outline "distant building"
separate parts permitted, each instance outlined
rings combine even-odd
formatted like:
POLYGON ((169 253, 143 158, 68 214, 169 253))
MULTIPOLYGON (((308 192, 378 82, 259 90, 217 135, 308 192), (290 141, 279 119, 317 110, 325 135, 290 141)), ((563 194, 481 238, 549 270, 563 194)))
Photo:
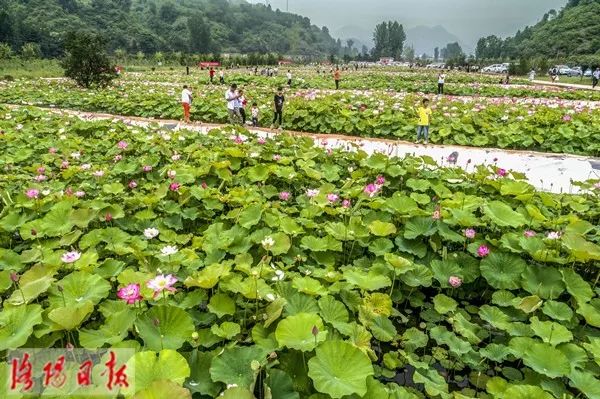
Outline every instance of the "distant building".
POLYGON ((381 64, 385 65, 389 65, 393 63, 394 62, 394 58, 392 57, 381 57, 379 61, 381 64))

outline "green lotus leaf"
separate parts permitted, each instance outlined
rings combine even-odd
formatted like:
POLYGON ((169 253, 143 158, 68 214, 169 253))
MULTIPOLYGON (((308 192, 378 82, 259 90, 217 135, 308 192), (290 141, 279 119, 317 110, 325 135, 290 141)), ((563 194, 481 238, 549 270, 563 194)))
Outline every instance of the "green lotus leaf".
POLYGON ((80 271, 71 273, 66 276, 49 289, 49 299, 51 307, 72 306, 76 306, 86 301, 90 302, 95 306, 103 299, 107 297, 111 289, 110 283, 97 275, 80 271), (58 289, 61 286, 62 292, 58 289))
POLYGON ((293 383, 292 379, 288 374, 281 370, 272 368, 269 372, 266 382, 271 391, 272 396, 273 398, 288 399, 299 399, 300 397, 299 393, 295 392, 293 383))
POLYGON ((498 289, 519 289, 521 276, 526 267, 526 263, 520 258, 512 254, 497 252, 493 252, 481 261, 481 273, 491 286, 498 289))
POLYGON ((261 220, 263 211, 263 206, 260 204, 251 204, 243 209, 240 213, 238 217, 238 223, 244 228, 248 229, 256 225, 261 220))
POLYGON ((417 369, 414 374, 413 379, 416 383, 424 384, 425 389, 426 393, 432 397, 441 396, 448 394, 448 386, 444 378, 439 374, 437 370, 431 368, 426 370, 424 369, 417 369))
POLYGON ((413 327, 404 331, 401 338, 402 338, 403 344, 406 349, 410 351, 413 351, 419 348, 425 347, 427 344, 429 339, 427 335, 418 329, 413 327))
POLYGON ((517 228, 523 226, 527 223, 527 219, 520 213, 513 211, 511 207, 505 203, 500 201, 488 201, 483 207, 483 213, 490 218, 493 223, 501 227, 510 227, 517 228))
POLYGON ((198 287, 202 288, 209 289, 213 287, 223 278, 230 274, 231 266, 227 264, 212 264, 214 265, 207 266, 198 272, 195 273, 187 278, 184 283, 188 287, 198 287))
POLYGON ((492 303, 499 306, 512 306, 515 296, 512 292, 505 290, 497 290, 499 291, 495 291, 492 295, 492 303))
MULTIPOLYGON (((553 378, 569 375, 571 367, 568 359, 561 351, 546 343, 533 342, 525 348, 522 348, 514 351, 515 355, 523 359, 524 364, 541 374, 553 378)), ((513 348, 513 339, 510 344, 510 347, 513 348)))
POLYGON ((210 374, 213 381, 228 384, 235 384, 240 387, 252 390, 254 386, 256 378, 260 369, 252 369, 253 362, 257 362, 262 365, 267 353, 262 348, 255 346, 248 347, 239 347, 227 348, 220 354, 213 359, 210 369, 210 374))
POLYGON ((318 304, 314 297, 300 293, 295 292, 285 297, 286 302, 284 309, 286 315, 294 315, 300 313, 313 313, 315 314, 319 312, 318 304))
POLYGON ((409 240, 424 236, 427 237, 433 235, 437 229, 435 225, 434 220, 430 217, 417 217, 409 220, 405 223, 404 238, 409 240))
POLYGON ((386 238, 378 238, 371 242, 369 246, 370 251, 377 256, 383 256, 387 254, 393 250, 394 246, 393 242, 386 238))
POLYGON ((585 396, 591 399, 596 399, 600 398, 600 379, 597 378, 592 374, 588 372, 583 372, 578 370, 574 370, 569 376, 570 381, 570 385, 582 392, 585 396))
POLYGON ((308 361, 309 370, 308 375, 312 380, 317 391, 329 395, 333 398, 341 398, 346 395, 356 394, 362 397, 367 391, 367 386, 366 379, 375 373, 368 357, 362 352, 350 343, 342 341, 326 341, 316 348, 316 355, 308 361))
POLYGON ((134 399, 162 399, 170 397, 180 399, 191 399, 192 397, 191 392, 187 389, 180 386, 174 382, 166 380, 159 380, 157 381, 153 381, 150 386, 135 394, 134 399))
POLYGON ((269 251, 274 255, 280 255, 284 254, 288 252, 291 246, 291 242, 289 237, 282 233, 276 233, 271 235, 271 237, 275 242, 274 246, 269 251))
POLYGON ((218 293, 212 296, 207 306, 210 312, 214 314, 221 318, 226 315, 234 315, 236 308, 235 301, 230 297, 226 294, 218 293))
POLYGON ((571 366, 571 370, 573 371, 578 368, 585 369, 589 359, 588 353, 580 346, 573 343, 567 343, 556 346, 568 359, 571 366))
POLYGON ((403 257, 389 253, 384 254, 384 258, 388 265, 394 270, 396 274, 401 274, 408 271, 412 269, 413 262, 403 257))
POLYGON ((504 398, 519 399, 530 399, 534 398, 538 399, 553 399, 553 396, 541 388, 537 386, 525 385, 509 385, 504 393, 504 398))
POLYGON ((461 266, 457 263, 453 261, 445 260, 444 261, 435 259, 437 260, 432 260, 430 265, 435 279, 439 282, 442 287, 451 287, 448 281, 451 276, 463 277, 462 270, 461 266))
POLYGON ((193 393, 199 393, 211 396, 215 398, 221 389, 221 385, 212 381, 209 370, 214 356, 212 353, 204 352, 194 349, 193 351, 183 354, 190 368, 190 375, 184 385, 187 388, 193 393))
POLYGON ((28 303, 35 299, 49 288, 54 280, 54 276, 57 272, 53 269, 39 264, 32 267, 22 275, 19 281, 19 289, 13 291, 12 295, 7 300, 7 302, 13 305, 20 305, 28 303))
POLYGON ((600 328, 600 299, 597 298, 593 300, 588 304, 579 304, 577 309, 577 313, 583 316, 586 322, 593 327, 600 328))
POLYGON ((569 249, 573 257, 578 261, 583 262, 587 262, 591 260, 600 260, 600 246, 588 241, 580 235, 573 233, 565 233, 561 239, 564 246, 569 249))
POLYGON ((99 309, 105 319, 105 323, 98 327, 91 329, 83 329, 79 330, 79 341, 83 348, 99 348, 104 346, 105 344, 114 345, 125 339, 135 320, 135 311, 132 305, 129 305, 122 301, 105 301, 100 304, 99 309))
POLYGON ((521 282, 524 289, 530 293, 545 299, 558 298, 565 288, 561 273, 556 268, 548 267, 527 266, 523 274, 521 282))
POLYGON ((219 396, 220 399, 255 399, 255 397, 251 391, 247 389, 238 387, 232 387, 222 392, 219 396))
POLYGON ((537 336, 539 336, 545 342, 555 346, 561 343, 569 342, 573 340, 573 335, 567 328, 560 324, 548 321, 541 321, 535 316, 530 319, 531 327, 537 336))
POLYGON ((443 294, 437 294, 433 299, 434 307, 437 312, 441 314, 445 314, 447 313, 454 312, 459 304, 455 300, 443 294))
POLYGON ((495 362, 501 362, 505 360, 512 352, 507 346, 498 344, 490 343, 486 347, 481 349, 480 352, 481 355, 495 362))
POLYGON ((436 326, 431 329, 429 334, 431 338, 435 340, 439 345, 447 345, 451 351, 459 355, 465 354, 471 351, 471 345, 467 342, 460 338, 455 334, 442 326, 436 326))
POLYGON ((349 283, 359 287, 364 290, 369 291, 375 291, 385 287, 389 287, 391 284, 391 280, 387 276, 379 274, 372 270, 365 272, 360 270, 352 269, 347 269, 344 273, 344 277, 347 281, 349 283))
POLYGON ((146 351, 136 353, 127 363, 127 369, 131 370, 135 370, 135 386, 131 385, 123 390, 123 394, 130 395, 136 392, 141 392, 153 386, 153 383, 157 381, 170 381, 178 386, 182 386, 184 382, 190 375, 190 369, 186 360, 182 355, 173 350, 166 349, 159 352, 146 351))
POLYGON ((194 331, 194 324, 192 319, 186 311, 178 307, 161 305, 153 307, 140 316, 138 318, 135 324, 136 328, 146 347, 152 350, 173 349, 179 349, 186 341, 191 339, 191 335, 194 331))
POLYGON ((386 317, 382 316, 377 316, 367 323, 367 327, 368 327, 375 338, 380 341, 387 342, 393 341, 397 334, 396 328, 395 327, 391 320, 386 317))
POLYGON ((123 185, 119 183, 111 183, 109 184, 104 184, 102 187, 103 192, 107 194, 114 194, 114 195, 123 193, 125 189, 123 185))
POLYGON ((478 344, 482 341, 482 337, 488 336, 483 329, 477 324, 471 322, 469 317, 466 312, 462 311, 458 311, 449 319, 453 327, 454 331, 466 338, 470 343, 474 344, 478 344))
POLYGON ((546 301, 541 311, 546 315, 556 320, 563 321, 567 321, 571 319, 573 315, 572 309, 566 304, 562 302, 554 301, 546 301))
POLYGON ((297 276, 293 278, 293 287, 297 289, 298 291, 309 295, 316 296, 322 296, 327 295, 328 291, 318 280, 311 277, 305 276, 297 276))
POLYGON ((312 351, 316 347, 319 342, 323 342, 326 338, 328 332, 325 329, 321 319, 317 314, 300 313, 292 316, 289 316, 278 323, 275 333, 275 336, 280 346, 298 350, 304 352, 312 351), (316 336, 313 334, 315 326, 318 331, 316 336))
POLYGON ((7 349, 18 348, 25 344, 33 331, 33 327, 42 323, 42 306, 35 304, 30 305, 25 305, 5 307, 0 314, 0 350, 4 351, 7 349))
POLYGON ((56 308, 50 311, 48 315, 49 319, 51 320, 66 330, 72 330, 80 326, 94 310, 94 305, 91 301, 87 300, 80 303, 75 304, 63 307, 56 308))
POLYGON ((376 236, 383 237, 391 235, 396 233, 396 228, 394 224, 376 220, 371 222, 368 227, 372 234, 376 236))
POLYGON ((432 283, 433 275, 430 269, 422 265, 418 264, 414 264, 412 269, 405 273, 398 278, 405 284, 411 287, 430 287, 432 283))
POLYGON ((536 295, 532 295, 524 298, 520 298, 518 297, 513 299, 512 303, 514 307, 521 310, 526 313, 533 313, 543 305, 543 301, 536 295))
POLYGON ((589 284, 578 274, 574 271, 570 269, 562 269, 561 271, 563 278, 565 284, 568 292, 580 303, 585 303, 590 301, 593 295, 593 292, 589 284))
POLYGON ((280 317, 287 302, 284 298, 278 298, 271 302, 267 307, 265 312, 267 316, 266 321, 265 319, 264 327, 267 328, 275 321, 280 317))
POLYGON ((231 339, 240 334, 241 328, 239 324, 231 322, 225 321, 221 325, 213 324, 211 327, 211 332, 217 336, 226 339, 231 339))
POLYGON ((349 316, 347 308, 345 307, 343 303, 335 299, 331 296, 325 296, 319 299, 318 303, 320 310, 319 314, 325 322, 335 325, 337 323, 344 323, 348 322, 349 316))

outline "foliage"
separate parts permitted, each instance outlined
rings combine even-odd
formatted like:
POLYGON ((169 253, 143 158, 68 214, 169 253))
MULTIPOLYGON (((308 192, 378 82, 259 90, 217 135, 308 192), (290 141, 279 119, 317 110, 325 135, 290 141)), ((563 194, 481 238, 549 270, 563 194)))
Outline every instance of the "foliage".
POLYGON ((397 59, 401 58, 403 51, 403 47, 406 37, 403 26, 396 21, 388 21, 376 25, 373 35, 374 47, 372 50, 372 54, 375 59, 382 57, 392 57, 397 59))
POLYGON ((368 157, 363 151, 324 151, 310 139, 282 135, 262 141, 241 128, 216 129, 206 135, 105 121, 92 122, 50 113, 32 107, 16 110, 0 109, 1 140, 6 151, 0 162, 3 208, 0 214, 0 349, 30 345, 45 347, 116 345, 135 348, 137 398, 152 398, 166 395, 236 398, 344 398, 541 398, 597 397, 600 323, 600 301, 596 285, 600 253, 598 181, 578 183, 584 191, 579 195, 540 193, 513 172, 499 177, 494 167, 481 165, 468 174, 458 168, 437 167, 431 158, 389 158, 381 153, 368 157), (173 291, 156 293, 149 282, 162 274, 174 275, 173 291), (139 283, 141 296, 129 304, 118 296, 119 288, 139 283), (375 196, 365 195, 364 186, 375 181, 381 184, 375 196), (66 251, 81 254, 73 263, 64 262, 66 251), (465 238, 463 231, 472 226, 477 232, 472 239, 465 238), (307 189, 320 190, 313 198, 307 196, 307 189), (279 198, 282 191, 291 193, 287 201, 279 198), (480 247, 486 246, 490 253, 482 258, 480 247), (327 197, 332 192, 340 197, 336 202, 327 197), (159 235, 146 233, 154 227, 159 235))
POLYGON ((38 43, 31 43, 29 42, 24 44, 23 45, 20 50, 20 54, 23 59, 28 60, 39 58, 41 54, 41 49, 38 43))
POLYGON ((5 43, 0 43, 0 60, 4 60, 9 59, 12 55, 12 49, 9 44, 5 43))
POLYGON ((94 33, 80 31, 69 33, 66 38, 65 43, 66 56, 62 65, 65 70, 65 76, 71 78, 79 85, 86 88, 93 86, 98 86, 103 87, 109 84, 115 77, 115 73, 106 53, 105 46, 105 41, 101 36, 94 33))

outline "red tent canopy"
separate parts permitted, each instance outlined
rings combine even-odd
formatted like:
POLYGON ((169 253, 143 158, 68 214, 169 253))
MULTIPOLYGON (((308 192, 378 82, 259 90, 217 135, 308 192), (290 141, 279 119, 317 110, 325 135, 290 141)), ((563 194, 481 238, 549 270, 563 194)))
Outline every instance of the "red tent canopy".
POLYGON ((211 67, 217 67, 221 66, 221 63, 219 62, 201 62, 197 65, 202 68, 211 67))

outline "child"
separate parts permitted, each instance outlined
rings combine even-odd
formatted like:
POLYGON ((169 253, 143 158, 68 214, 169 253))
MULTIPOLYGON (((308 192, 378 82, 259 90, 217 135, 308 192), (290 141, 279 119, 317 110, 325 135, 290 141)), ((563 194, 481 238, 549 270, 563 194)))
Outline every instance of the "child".
POLYGON ((181 102, 183 107, 184 113, 184 122, 186 123, 190 123, 190 110, 193 96, 191 90, 189 90, 187 85, 184 85, 183 88, 181 95, 181 102))
POLYGON ((246 114, 245 107, 247 103, 247 101, 242 90, 239 90, 238 94, 239 96, 237 102, 237 111, 240 116, 242 121, 242 125, 245 125, 246 121, 246 114))
POLYGON ((287 75, 287 81, 288 87, 291 87, 292 85, 292 75, 291 70, 288 70, 287 75))
POLYGON ((282 130, 282 121, 283 107, 285 100, 282 87, 279 87, 274 97, 274 118, 271 127, 272 130, 278 119, 279 121, 279 129, 282 130))
POLYGON ((256 102, 253 102, 251 110, 252 122, 252 126, 254 127, 258 127, 258 120, 260 112, 258 106, 256 102))
POLYGON ((419 119, 417 129, 417 138, 416 143, 418 144, 423 137, 424 143, 428 144, 429 127, 430 123, 430 118, 432 114, 432 110, 429 107, 429 99, 426 98, 422 100, 422 106, 418 110, 419 119))

